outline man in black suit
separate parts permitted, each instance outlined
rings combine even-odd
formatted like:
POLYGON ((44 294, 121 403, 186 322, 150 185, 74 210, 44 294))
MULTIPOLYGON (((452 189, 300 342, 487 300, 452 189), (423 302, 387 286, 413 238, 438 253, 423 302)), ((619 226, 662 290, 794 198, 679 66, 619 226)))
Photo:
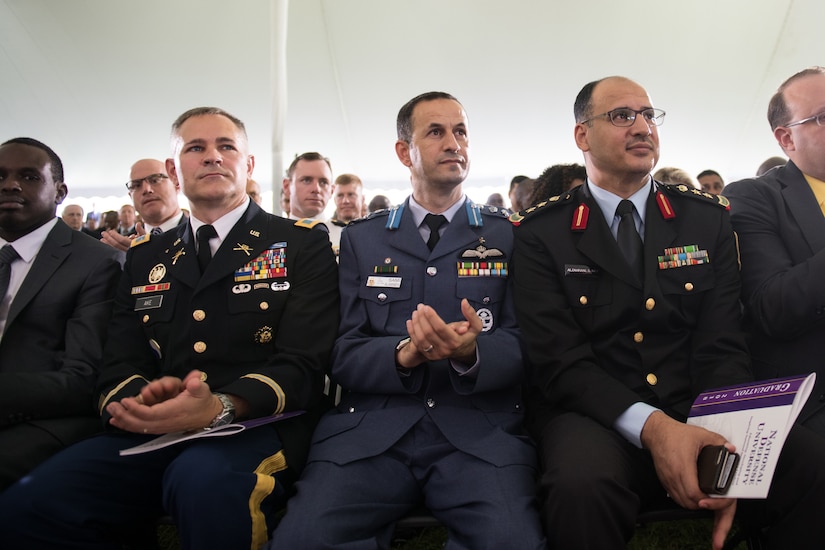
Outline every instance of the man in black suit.
POLYGON ((189 223, 157 236, 148 233, 133 240, 118 290, 98 387, 100 411, 111 432, 71 447, 37 469, 26 484, 18 483, 0 497, 0 533, 14 547, 86 547, 115 543, 118 530, 134 521, 152 522, 166 512, 175 518, 184 548, 258 548, 266 541, 275 510, 282 507, 303 464, 322 395, 324 375, 338 325, 337 267, 325 232, 266 213, 248 198, 244 188, 254 166, 243 122, 218 108, 195 108, 181 115, 173 126, 174 158, 165 163, 170 178, 181 186, 192 208, 189 223), (210 430, 231 422, 300 411, 308 413, 224 437, 205 438, 144 454, 120 457, 117 452, 169 432, 210 430))
POLYGON ((101 430, 93 405, 93 393, 115 288, 121 269, 114 251, 78 231, 74 231, 54 214, 67 193, 61 160, 48 146, 29 138, 15 138, 0 145, 0 247, 11 247, 15 253, 8 263, 0 260, 0 439, 0 490, 4 489, 42 461, 75 441, 101 430))
POLYGON ((813 67, 797 73, 784 82, 770 101, 768 119, 775 137, 790 161, 755 179, 742 180, 725 187, 724 195, 730 199, 732 224, 738 235, 741 252, 743 293, 742 300, 745 307, 745 325, 749 333, 755 373, 758 377, 769 378, 816 371, 818 378, 814 391, 799 419, 809 427, 825 437, 825 367, 821 359, 822 342, 825 338, 825 219, 823 212, 825 196, 825 67, 813 67))
MULTIPOLYGON (((747 350, 739 328, 739 281, 736 248, 725 200, 684 185, 664 185, 649 176, 659 157, 658 125, 665 119, 640 85, 621 77, 612 77, 586 84, 574 103, 576 144, 584 153, 588 182, 511 217, 515 224, 514 280, 516 310, 535 375, 528 402, 532 431, 538 440, 544 469, 540 484, 543 522, 552 548, 621 548, 632 535, 639 508, 654 506, 669 497, 683 508, 715 510, 713 548, 722 546, 736 510, 736 500, 711 498, 698 488, 696 458, 705 445, 734 447, 721 435, 683 423, 693 400, 702 390, 751 380, 747 350), (687 246, 696 248, 695 262, 677 268, 666 260, 687 246)), ((769 495, 770 545, 780 548, 822 547, 825 535, 816 515, 824 508, 821 465, 825 457, 825 445, 799 425, 789 435, 769 495)))

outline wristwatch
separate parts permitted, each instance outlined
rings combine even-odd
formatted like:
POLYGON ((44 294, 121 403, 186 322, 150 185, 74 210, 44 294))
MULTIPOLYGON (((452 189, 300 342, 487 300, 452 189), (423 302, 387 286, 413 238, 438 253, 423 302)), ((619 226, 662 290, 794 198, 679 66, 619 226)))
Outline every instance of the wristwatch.
POLYGON ((228 395, 221 393, 215 393, 214 395, 222 402, 222 409, 207 427, 207 429, 212 429, 229 424, 235 420, 235 407, 228 395))

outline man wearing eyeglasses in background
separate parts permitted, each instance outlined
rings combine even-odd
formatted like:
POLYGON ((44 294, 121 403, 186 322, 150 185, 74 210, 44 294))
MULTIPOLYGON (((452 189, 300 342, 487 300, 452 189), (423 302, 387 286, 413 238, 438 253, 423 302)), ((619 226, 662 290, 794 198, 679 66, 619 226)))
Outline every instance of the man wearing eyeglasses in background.
POLYGON ((141 216, 142 222, 136 225, 136 235, 124 236, 113 230, 103 231, 101 241, 122 251, 127 251, 135 237, 145 234, 160 234, 188 221, 179 207, 178 196, 181 187, 172 181, 167 174, 164 162, 154 159, 142 159, 133 164, 130 173, 130 179, 126 184, 135 209, 141 216))
MULTIPOLYGON (((534 375, 528 395, 528 425, 539 444, 543 469, 539 493, 543 501, 542 518, 550 548, 622 548, 632 536, 640 509, 659 508, 671 500, 684 508, 714 510, 713 547, 721 549, 736 510, 736 500, 711 498, 698 488, 697 457, 704 445, 725 445, 731 452, 735 448, 719 434, 683 423, 694 399, 703 390, 752 380, 744 337, 740 331, 739 278, 735 240, 724 199, 685 185, 664 185, 649 175, 659 159, 659 127, 666 113, 654 107, 645 89, 624 77, 609 77, 586 85, 575 100, 575 142, 584 155, 588 181, 555 200, 547 200, 510 217, 515 224, 514 279, 516 313, 534 375), (697 250, 697 264, 663 269, 660 257, 677 254, 678 248, 694 245, 697 250)), ((824 509, 821 465, 825 459, 825 443, 799 425, 789 434, 768 499, 771 514, 758 525, 772 524, 769 543, 778 548, 823 548, 822 524, 811 517, 824 509), (799 482, 810 478, 810 491, 799 482)), ((739 508, 754 507, 764 501, 750 501, 739 508)))
POLYGON ((783 83, 770 101, 767 115, 775 138, 789 160, 784 166, 771 170, 760 177, 732 183, 725 188, 724 195, 730 199, 732 224, 739 237, 742 267, 743 303, 756 377, 768 378, 817 371, 817 384, 799 419, 806 425, 825 437, 825 367, 821 361, 822 343, 825 338, 825 203, 825 67, 811 67, 792 76, 783 83))

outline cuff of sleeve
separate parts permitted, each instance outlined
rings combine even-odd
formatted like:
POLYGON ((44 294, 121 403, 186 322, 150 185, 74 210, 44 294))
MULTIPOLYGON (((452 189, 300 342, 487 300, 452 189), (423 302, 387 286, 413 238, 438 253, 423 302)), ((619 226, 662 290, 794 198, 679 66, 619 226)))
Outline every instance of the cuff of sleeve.
POLYGON ((614 429, 620 433, 624 438, 638 448, 642 449, 641 436, 641 432, 649 416, 658 409, 643 402, 637 402, 632 405, 623 413, 618 417, 614 423, 614 429))

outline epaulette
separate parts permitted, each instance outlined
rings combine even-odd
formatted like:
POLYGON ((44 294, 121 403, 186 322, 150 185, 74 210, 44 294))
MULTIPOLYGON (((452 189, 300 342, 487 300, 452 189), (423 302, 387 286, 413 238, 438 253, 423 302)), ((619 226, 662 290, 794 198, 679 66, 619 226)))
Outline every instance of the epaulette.
POLYGON ((151 233, 147 233, 136 237, 131 241, 130 248, 133 248, 139 245, 150 241, 151 237, 151 233))
POLYGON ((721 195, 715 195, 700 190, 694 187, 683 184, 669 184, 657 182, 658 188, 674 196, 689 196, 706 202, 709 204, 714 204, 730 211, 730 204, 727 198, 721 195))
POLYGON ((298 227, 302 227, 308 229, 312 229, 320 224, 324 226, 324 229, 328 230, 321 220, 310 218, 302 218, 295 221, 294 225, 298 227))
POLYGON ((511 213, 509 209, 490 205, 483 204, 485 205, 478 205, 479 210, 482 214, 502 218, 509 218, 511 213))
POLYGON ((376 211, 369 213, 365 216, 354 219, 350 221, 348 225, 357 224, 369 220, 381 217, 387 216, 392 209, 381 209, 376 211))
POLYGON ((544 211, 553 206, 566 203, 571 200, 573 194, 569 192, 565 192, 564 194, 553 196, 541 201, 530 207, 521 211, 512 213, 509 217, 510 222, 517 226, 524 221, 544 211))

